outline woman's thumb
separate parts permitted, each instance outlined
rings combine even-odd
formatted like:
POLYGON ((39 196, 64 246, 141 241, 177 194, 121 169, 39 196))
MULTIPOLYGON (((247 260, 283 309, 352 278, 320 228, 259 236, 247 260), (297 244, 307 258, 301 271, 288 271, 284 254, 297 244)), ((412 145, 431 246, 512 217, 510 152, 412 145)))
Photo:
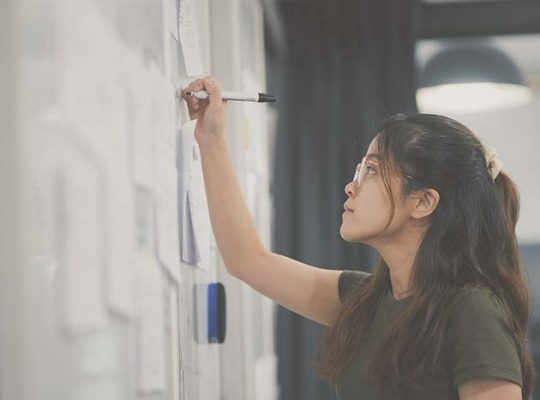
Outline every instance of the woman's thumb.
POLYGON ((223 102, 221 92, 221 88, 219 84, 211 77, 208 76, 204 78, 204 83, 205 89, 209 96, 209 106, 213 108, 220 108, 223 106, 223 102))

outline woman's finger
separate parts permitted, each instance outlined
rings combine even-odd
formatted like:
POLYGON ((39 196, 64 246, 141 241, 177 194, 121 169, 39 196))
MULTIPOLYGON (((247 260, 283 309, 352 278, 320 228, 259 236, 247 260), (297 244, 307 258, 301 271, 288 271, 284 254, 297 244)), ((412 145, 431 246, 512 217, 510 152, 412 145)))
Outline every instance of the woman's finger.
POLYGON ((183 88, 181 92, 181 98, 185 100, 186 101, 190 100, 189 99, 188 95, 187 97, 187 92, 190 90, 188 85, 188 87, 183 88))
POLYGON ((202 80, 201 79, 197 79, 188 86, 190 92, 191 91, 196 92, 202 90, 203 88, 202 80))
POLYGON ((191 98, 191 96, 187 96, 187 92, 190 91, 197 91, 201 89, 199 89, 200 83, 198 83, 199 79, 192 82, 186 87, 182 89, 181 93, 181 97, 187 101, 191 98))
POLYGON ((203 80, 201 79, 197 79, 197 80, 193 82, 193 86, 192 90, 194 91, 198 91, 203 90, 204 86, 203 85, 203 80))
POLYGON ((209 95, 209 106, 215 109, 219 109, 223 107, 223 102, 221 94, 221 85, 214 78, 210 76, 205 76, 204 83, 205 89, 209 95))

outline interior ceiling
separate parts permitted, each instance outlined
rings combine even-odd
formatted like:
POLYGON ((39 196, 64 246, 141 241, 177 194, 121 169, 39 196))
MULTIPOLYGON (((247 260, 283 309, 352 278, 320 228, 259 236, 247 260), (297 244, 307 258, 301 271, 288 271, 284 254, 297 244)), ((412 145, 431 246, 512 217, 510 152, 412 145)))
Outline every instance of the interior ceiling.
MULTIPOLYGON (((428 12, 423 14, 424 18, 434 17, 427 24, 422 36, 426 38, 418 41, 416 54, 418 62, 422 65, 430 55, 442 48, 447 40, 460 41, 465 42, 475 38, 471 33, 482 32, 477 37, 488 41, 511 57, 531 84, 540 92, 540 14, 539 10, 540 0, 418 0, 423 4, 435 7, 428 12), (492 31, 499 32, 495 34, 485 34, 492 31), (451 7, 452 3, 459 7, 451 7), (493 7, 487 3, 492 3, 493 7)), ((266 9, 274 11, 276 2, 282 4, 303 2, 308 3, 313 0, 261 0, 266 9)), ((269 25, 276 28, 274 40, 279 42, 277 33, 281 31, 278 26, 279 19, 276 14, 275 22, 269 25)), ((267 10, 266 15, 267 19, 269 14, 267 10)))

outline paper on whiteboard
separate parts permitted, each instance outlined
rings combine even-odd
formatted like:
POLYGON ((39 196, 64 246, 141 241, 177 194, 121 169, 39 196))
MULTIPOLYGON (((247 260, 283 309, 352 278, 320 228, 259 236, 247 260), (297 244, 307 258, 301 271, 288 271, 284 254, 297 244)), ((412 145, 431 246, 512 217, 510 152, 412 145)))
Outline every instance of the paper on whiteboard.
POLYGON ((197 19, 195 6, 193 0, 180 0, 179 9, 178 28, 185 67, 188 76, 195 76, 203 74, 202 61, 197 19))
POLYGON ((76 365, 81 381, 70 390, 70 400, 86 400, 90 399, 109 400, 117 400, 121 398, 125 398, 125 392, 124 381, 117 379, 124 367, 124 361, 121 348, 118 344, 118 333, 111 329, 105 329, 103 330, 77 339, 72 350, 74 355, 72 360, 76 360, 76 365))
POLYGON ((177 40, 179 39, 178 30, 178 15, 177 2, 180 0, 165 0, 166 3, 164 8, 167 15, 167 19, 169 27, 169 30, 174 38, 177 40))
POLYGON ((157 261, 151 257, 140 255, 136 260, 137 280, 137 296, 139 303, 140 322, 138 328, 137 344, 138 354, 138 387, 141 392, 146 393, 163 391, 166 387, 165 344, 164 294, 164 288, 165 282, 163 273, 157 261))
POLYGON ((135 246, 138 253, 150 255, 155 254, 155 243, 153 201, 153 196, 150 190, 138 185, 134 186, 135 202, 135 246))
POLYGON ((68 333, 75 335, 89 332, 103 327, 107 320, 103 302, 102 273, 103 266, 102 261, 103 252, 102 233, 102 204, 101 199, 102 183, 99 178, 97 168, 88 157, 79 154, 76 149, 61 142, 55 146, 57 163, 52 172, 52 182, 56 208, 56 245, 60 268, 61 293, 62 297, 60 317, 68 333))
POLYGON ((178 177, 178 201, 179 223, 179 237, 181 257, 182 261, 189 264, 194 264, 199 261, 195 256, 195 246, 193 239, 191 215, 188 208, 188 202, 187 198, 188 194, 188 181, 191 158, 191 153, 195 140, 193 136, 196 120, 193 120, 186 123, 179 131, 177 137, 177 155, 178 177))
POLYGON ((158 258, 170 274, 179 283, 181 279, 180 268, 180 256, 178 223, 179 219, 178 212, 178 186, 176 152, 175 113, 174 90, 165 86, 160 92, 162 103, 161 111, 156 116, 155 120, 157 125, 156 146, 156 205, 157 242, 158 258))
POLYGON ((189 210, 193 224, 193 232, 196 251, 199 255, 200 261, 196 264, 203 269, 209 269, 210 242, 211 226, 209 218, 209 213, 203 176, 201 158, 198 145, 193 146, 193 157, 189 176, 188 187, 188 195, 189 210))
POLYGON ((178 161, 180 166, 179 177, 179 193, 180 199, 179 203, 181 230, 181 247, 182 261, 199 266, 204 269, 209 269, 210 240, 211 228, 203 176, 201 159, 199 149, 194 137, 194 131, 197 120, 192 120, 184 125, 179 135, 179 153, 182 157, 178 161))
POLYGON ((106 218, 107 228, 106 233, 108 252, 106 274, 106 297, 108 305, 112 310, 130 319, 136 316, 135 293, 134 289, 135 283, 135 273, 133 268, 135 249, 135 227, 134 218, 135 214, 133 196, 133 190, 128 177, 111 170, 107 177, 106 206, 106 218))
POLYGON ((132 133, 132 122, 134 117, 133 94, 131 87, 129 68, 123 63, 119 63, 111 71, 110 84, 118 89, 121 93, 116 93, 111 90, 110 103, 115 118, 110 118, 110 126, 101 133, 107 137, 103 144, 104 159, 99 164, 104 167, 105 189, 104 199, 105 199, 104 233, 107 258, 105 262, 105 295, 108 308, 116 313, 128 318, 136 317, 134 256, 135 251, 134 194, 131 175, 130 150, 129 145, 132 133))
MULTIPOLYGON (((154 148, 155 144, 154 131, 151 125, 152 117, 152 105, 147 96, 135 96, 136 100, 134 104, 134 108, 133 139, 132 143, 133 147, 133 175, 135 183, 148 188, 154 188, 154 148)), ((147 79, 140 75, 138 80, 144 88, 143 82, 147 79)))
POLYGON ((166 327, 167 336, 170 341, 170 350, 168 353, 168 360, 172 377, 171 400, 180 400, 180 373, 182 360, 180 354, 179 317, 178 290, 178 286, 169 282, 167 285, 167 290, 166 297, 168 300, 167 315, 168 317, 166 327))
POLYGON ((200 255, 197 248, 195 241, 195 236, 193 226, 192 215, 190 209, 189 192, 187 192, 185 202, 185 206, 183 209, 182 240, 181 247, 182 257, 182 261, 183 261, 189 264, 195 265, 200 262, 200 255))
POLYGON ((255 363, 254 373, 256 400, 277 400, 278 396, 276 389, 278 387, 277 382, 277 357, 273 354, 267 354, 257 359, 255 363))

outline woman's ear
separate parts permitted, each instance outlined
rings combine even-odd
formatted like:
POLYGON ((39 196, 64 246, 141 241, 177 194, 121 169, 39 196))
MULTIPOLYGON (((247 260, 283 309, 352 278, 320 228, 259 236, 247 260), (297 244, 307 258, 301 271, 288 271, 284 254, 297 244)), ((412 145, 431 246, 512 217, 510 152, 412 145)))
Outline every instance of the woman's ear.
POLYGON ((430 188, 426 188, 415 192, 410 195, 411 207, 411 211, 410 213, 413 218, 418 219, 423 218, 428 216, 434 212, 438 205, 440 200, 440 196, 438 192, 434 189, 430 188))

